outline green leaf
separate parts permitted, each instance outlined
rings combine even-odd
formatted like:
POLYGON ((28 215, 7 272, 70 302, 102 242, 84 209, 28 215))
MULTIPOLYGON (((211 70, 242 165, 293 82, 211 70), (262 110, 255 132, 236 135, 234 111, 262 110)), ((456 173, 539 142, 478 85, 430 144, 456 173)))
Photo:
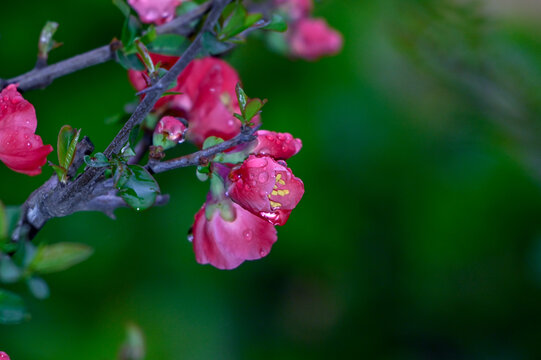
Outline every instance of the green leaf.
POLYGON ((76 148, 80 135, 80 130, 74 129, 69 125, 64 125, 60 130, 58 137, 57 146, 58 158, 60 167, 63 167, 67 171, 72 163, 76 148))
POLYGON ((266 101, 263 101, 257 98, 250 100, 246 106, 245 113, 245 117, 247 122, 251 121, 253 117, 257 115, 260 112, 266 101))
POLYGON ((144 210, 152 206, 155 202, 157 195, 160 191, 158 184, 149 172, 141 166, 137 165, 122 165, 117 167, 116 171, 121 173, 114 175, 117 179, 116 187, 119 191, 118 195, 131 207, 137 210, 144 210))
POLYGON ((42 300, 48 298, 50 294, 49 288, 45 280, 39 277, 31 276, 33 277, 28 278, 26 282, 29 289, 33 296, 38 299, 42 300))
POLYGON ((135 50, 134 42, 137 37, 137 34, 141 26, 137 18, 133 15, 129 15, 126 19, 123 27, 121 37, 121 41, 123 45, 124 52, 128 54, 135 53, 136 49, 135 50))
POLYGON ((16 250, 17 244, 15 243, 10 243, 10 235, 14 230, 16 226, 20 216, 20 207, 16 206, 4 206, 0 200, 0 251, 4 252, 8 252, 16 250))
POLYGON ((203 144, 203 149, 206 149, 224 142, 224 140, 220 138, 213 136, 211 136, 206 138, 203 144))
POLYGON ((84 161, 88 166, 93 167, 105 167, 110 166, 109 160, 107 158, 103 153, 96 153, 95 155, 91 157, 92 156, 87 155, 84 157, 84 161))
POLYGON ((225 153, 221 153, 216 155, 213 161, 226 164, 238 164, 244 162, 244 161, 248 156, 249 155, 244 152, 240 151, 239 152, 225 153))
POLYGON ((134 70, 141 71, 145 70, 145 66, 144 65, 139 59, 136 54, 132 53, 133 54, 126 54, 122 51, 117 51, 116 54, 116 58, 118 63, 127 70, 133 69, 134 70))
POLYGON ((29 269, 37 273, 43 274, 61 271, 69 268, 85 260, 92 255, 93 249, 87 245, 75 243, 64 243, 66 242, 39 247, 35 256, 29 265, 29 269))
POLYGON ((148 45, 158 37, 155 26, 154 25, 150 25, 150 27, 149 27, 141 38, 141 40, 144 44, 148 45))
POLYGON ((123 0, 112 0, 113 4, 120 10, 125 17, 127 17, 130 15, 131 9, 129 5, 123 0))
POLYGON ((276 14, 273 14, 270 21, 268 25, 262 28, 270 31, 283 32, 287 31, 288 25, 287 27, 287 23, 284 18, 280 15, 275 13, 276 14))
POLYGON ((217 55, 225 52, 230 49, 230 45, 226 43, 219 41, 213 34, 209 32, 205 32, 202 36, 202 40, 203 48, 205 54, 213 55, 217 55))
POLYGON ((255 24, 260 20, 262 19, 262 14, 258 13, 254 13, 252 14, 248 14, 245 19, 243 31, 251 27, 255 24))
POLYGON ((11 292, 1 289, 0 290, 0 324, 17 324, 22 322, 28 319, 29 315, 26 310, 23 300, 17 295, 11 292))
POLYGON ((243 115, 245 115, 245 111, 247 102, 247 96, 246 94, 239 83, 237 83, 236 88, 236 93, 239 104, 239 106, 243 115))
POLYGON ((186 49, 189 45, 189 41, 185 37, 175 34, 164 34, 162 35, 158 35, 152 42, 148 44, 148 48, 151 52, 156 53, 167 55, 176 56, 180 56, 186 49))
POLYGON ((10 256, 6 255, 1 255, 0 262, 0 280, 5 283, 13 283, 19 280, 22 274, 21 270, 13 261, 10 256))
POLYGON ((244 29, 245 20, 247 15, 246 9, 244 7, 239 1, 234 8, 232 13, 226 21, 224 26, 218 36, 219 40, 225 40, 243 31, 244 29))

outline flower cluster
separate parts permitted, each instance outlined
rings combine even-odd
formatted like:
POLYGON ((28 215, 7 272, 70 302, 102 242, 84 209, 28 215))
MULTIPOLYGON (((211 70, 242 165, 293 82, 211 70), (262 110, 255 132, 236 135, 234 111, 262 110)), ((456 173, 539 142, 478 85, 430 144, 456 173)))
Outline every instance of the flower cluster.
POLYGON ((46 162, 46 156, 53 151, 52 145, 44 145, 40 136, 36 135, 35 132, 37 125, 37 121, 34 107, 26 100, 22 96, 17 90, 16 85, 12 84, 0 92, 0 160, 10 169, 17 172, 33 176, 41 173, 41 168, 46 162))
MULTIPOLYGON (((156 104, 154 110, 161 115, 167 114, 186 118, 189 123, 186 139, 198 146, 201 147, 205 139, 211 136, 219 137, 225 140, 231 139, 239 133, 241 128, 241 121, 233 115, 240 112, 239 105, 234 88, 240 81, 238 74, 226 61, 211 57, 206 57, 199 59, 193 60, 179 76, 175 87, 168 91, 181 94, 163 96, 156 104)), ((139 91, 148 86, 148 75, 142 71, 130 70, 128 75, 133 86, 139 91)), ((161 63, 162 68, 168 69, 175 63, 178 58, 150 53, 152 60, 156 63, 161 63)), ((260 122, 258 116, 254 120, 256 124, 260 122)))
POLYGON ((309 60, 315 60, 323 56, 336 54, 342 49, 343 41, 341 34, 329 26, 324 18, 311 18, 310 15, 313 7, 312 0, 275 0, 275 4, 289 19, 289 29, 286 35, 289 46, 289 50, 291 55, 309 60))
POLYGON ((292 135, 265 131, 257 131, 255 145, 236 151, 243 152, 249 157, 240 165, 234 166, 214 163, 211 167, 211 190, 204 205, 196 215, 193 227, 193 246, 197 262, 204 264, 210 264, 220 269, 234 269, 246 260, 260 259, 268 254, 277 237, 274 225, 284 225, 304 194, 304 184, 300 179, 294 176, 284 160, 296 154, 302 147, 301 139, 294 139, 292 135))

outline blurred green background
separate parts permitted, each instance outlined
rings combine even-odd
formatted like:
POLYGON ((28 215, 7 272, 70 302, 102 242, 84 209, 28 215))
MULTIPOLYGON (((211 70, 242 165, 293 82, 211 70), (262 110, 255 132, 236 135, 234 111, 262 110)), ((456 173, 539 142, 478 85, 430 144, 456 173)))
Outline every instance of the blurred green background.
MULTIPOLYGON (((286 225, 279 229, 279 239, 266 259, 246 263, 232 272, 198 265, 186 236, 194 215, 204 201, 208 185, 197 181, 191 168, 159 175, 162 191, 171 194, 171 204, 141 213, 121 209, 115 222, 101 214, 83 213, 49 222, 37 239, 49 243, 60 241, 85 242, 96 249, 91 259, 65 272, 45 277, 51 288, 50 300, 34 300, 22 287, 33 319, 22 325, 0 327, 0 349, 10 353, 12 360, 114 359, 125 334, 125 324, 135 322, 145 331, 149 359, 314 359, 341 358, 402 359, 541 359, 541 190, 541 24, 541 4, 535 0, 435 1, 379 0, 326 0, 316 4, 316 12, 344 34, 345 46, 342 54, 313 63, 287 59, 269 52, 260 40, 252 39, 227 58, 238 70, 249 95, 270 99, 263 112, 264 128, 292 133, 303 140, 304 149, 287 163, 305 183, 306 194, 286 225)), ((0 16, 0 77, 9 78, 33 68, 39 31, 47 19, 61 23, 56 38, 65 45, 50 54, 54 62, 104 44, 120 34, 122 16, 109 0, 3 1, 0 16)), ((119 128, 104 124, 104 119, 121 111, 125 103, 136 99, 123 68, 110 62, 57 80, 49 88, 24 94, 36 106, 39 132, 46 143, 55 143, 58 130, 65 123, 81 129, 102 151, 119 128)), ((32 179, 1 167, 0 199, 7 204, 20 204, 52 171, 32 179)))

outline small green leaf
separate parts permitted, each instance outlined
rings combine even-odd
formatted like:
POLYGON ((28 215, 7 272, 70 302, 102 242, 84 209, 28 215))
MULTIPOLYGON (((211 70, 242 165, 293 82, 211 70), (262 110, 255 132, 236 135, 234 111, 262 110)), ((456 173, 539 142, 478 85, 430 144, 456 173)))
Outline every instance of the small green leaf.
POLYGON ((11 292, 1 289, 0 290, 0 324, 17 324, 22 322, 28 319, 29 315, 26 310, 23 300, 17 295, 11 292))
POLYGON ((53 37, 59 26, 56 22, 47 21, 47 22, 43 28, 40 35, 38 47, 39 51, 39 56, 45 59, 47 59, 49 51, 54 48, 55 44, 53 37))
POLYGON ((263 29, 271 31, 282 32, 283 32, 287 31, 288 25, 287 27, 287 23, 284 18, 280 15, 275 13, 276 14, 273 14, 270 21, 263 29))
POLYGON ((116 54, 116 58, 118 63, 127 70, 133 69, 134 70, 141 71, 145 70, 145 67, 139 59, 136 54, 126 54, 122 51, 117 51, 116 54))
POLYGON ((69 268, 85 260, 92 255, 93 249, 85 244, 69 243, 55 243, 57 244, 48 245, 38 248, 37 253, 29 265, 29 269, 37 273, 43 274, 61 271, 69 268))
POLYGON ((155 25, 150 25, 150 27, 149 27, 141 38, 141 40, 144 44, 148 45, 158 37, 158 35, 154 26, 155 25))
POLYGON ((110 166, 109 160, 107 158, 103 153, 97 153, 92 157, 88 155, 87 154, 84 158, 85 163, 89 166, 92 167, 105 167, 110 166))
POLYGON ((215 156, 214 160, 213 161, 226 164, 239 164, 243 162, 248 156, 249 155, 244 152, 240 151, 236 152, 226 153, 221 153, 215 156))
POLYGON ((13 283, 19 280, 22 274, 21 270, 13 261, 10 256, 6 255, 1 255, 0 260, 0 280, 5 283, 13 283))
POLYGON ((138 211, 147 209, 153 205, 160 190, 158 184, 149 172, 141 166, 137 165, 117 166, 116 171, 121 173, 115 174, 115 178, 117 178, 116 187, 119 191, 118 195, 131 207, 138 211))
POLYGON ((123 0, 112 0, 113 4, 120 10, 125 17, 127 17, 130 15, 131 9, 129 5, 123 0))
POLYGON ((256 116, 259 113, 266 102, 265 100, 261 100, 257 98, 250 100, 246 106, 245 113, 245 117, 247 122, 251 121, 255 115, 256 116))
POLYGON ((225 40, 243 31, 244 27, 245 21, 247 14, 246 10, 243 5, 239 2, 237 2, 230 16, 226 21, 224 26, 218 36, 219 40, 225 40))
POLYGON ((123 45, 124 52, 128 54, 135 53, 136 50, 134 46, 134 42, 136 38, 141 25, 138 19, 133 15, 129 15, 126 19, 123 27, 121 37, 121 41, 123 45))
POLYGON ((60 130, 58 136, 57 145, 57 149, 58 159, 60 167, 66 168, 65 163, 68 156, 69 148, 73 139, 74 139, 77 133, 76 129, 74 129, 69 125, 64 125, 60 130))
POLYGON ((156 68, 150 55, 149 51, 142 41, 138 40, 140 39, 136 39, 134 43, 138 53, 149 74, 153 75, 156 71, 156 68))
POLYGON ((260 20, 262 19, 262 14, 258 13, 254 13, 252 14, 248 14, 245 19, 243 31, 251 27, 255 24, 260 20))
POLYGON ((245 115, 245 111, 247 102, 247 96, 246 94, 239 83, 237 83, 236 88, 236 93, 239 104, 239 106, 243 115, 245 115))
POLYGON ((205 54, 213 55, 217 55, 223 53, 227 51, 231 48, 229 44, 219 41, 213 34, 209 32, 205 32, 202 36, 202 40, 203 48, 205 54))
POLYGON ((148 44, 148 48, 151 52, 156 53, 167 55, 176 56, 180 56, 186 49, 190 43, 185 37, 175 34, 165 34, 161 35, 158 35, 152 42, 148 44))
POLYGON ((39 277, 31 276, 33 277, 28 278, 26 282, 29 289, 33 296, 38 299, 42 300, 48 298, 50 293, 49 288, 45 280, 39 277))
POLYGON ((203 149, 206 149, 224 142, 224 140, 220 138, 213 136, 211 136, 206 138, 203 144, 203 149))

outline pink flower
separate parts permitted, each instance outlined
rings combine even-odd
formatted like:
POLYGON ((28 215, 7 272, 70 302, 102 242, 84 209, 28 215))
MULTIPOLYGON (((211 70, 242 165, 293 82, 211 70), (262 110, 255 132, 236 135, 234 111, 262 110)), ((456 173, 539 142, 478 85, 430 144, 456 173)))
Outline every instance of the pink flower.
POLYGON ((161 146, 165 150, 171 148, 180 143, 184 141, 184 134, 186 130, 186 126, 180 121, 176 118, 172 116, 164 116, 158 123, 154 131, 153 140, 153 144, 156 146, 161 146))
POLYGON ((286 12, 290 19, 294 21, 298 20, 301 18, 309 16, 313 8, 312 0, 274 0, 276 6, 277 6, 285 12, 286 12))
POLYGON ((206 138, 210 136, 216 136, 226 140, 232 138, 240 132, 241 122, 232 115, 236 113, 241 113, 235 91, 235 86, 240 80, 235 70, 223 60, 209 57, 198 60, 194 60, 178 78, 179 89, 187 96, 189 100, 179 98, 187 108, 189 125, 187 134, 187 138, 197 146, 201 146, 206 138))
POLYGON ((255 133, 257 137, 256 147, 251 152, 251 154, 258 155, 267 155, 279 160, 285 160, 297 154, 302 149, 302 141, 299 139, 294 139, 292 135, 288 133, 280 133, 264 130, 259 130, 255 133))
MULTIPOLYGON (((226 61, 211 57, 205 58, 193 60, 179 76, 177 80, 177 85, 169 91, 183 93, 176 95, 169 95, 161 98, 156 104, 154 109, 184 117, 189 121, 189 125, 186 137, 197 146, 201 147, 205 139, 210 136, 217 136, 226 140, 232 138, 240 132, 241 122, 232 115, 236 113, 241 113, 235 91, 236 84, 240 81, 238 74, 226 61)), ((142 72, 130 70, 129 74, 130 80, 138 91, 144 89, 147 85, 142 72)), ((159 59, 163 55, 151 54, 152 59, 159 59)), ((173 65, 174 61, 165 59, 165 65, 173 65)), ((258 124, 260 117, 254 117, 254 123, 258 124)))
POLYGON ((283 161, 278 162, 268 156, 261 157, 250 155, 239 168, 233 170, 228 179, 232 181, 228 190, 228 194, 231 199, 247 210, 275 225, 284 225, 287 221, 291 212, 296 206, 304 194, 304 184, 300 179, 294 176, 292 172, 283 161))
POLYGON ((267 256, 277 239, 276 229, 269 223, 255 216, 238 205, 224 199, 225 206, 229 206, 233 216, 233 220, 229 221, 223 218, 219 207, 214 207, 208 220, 206 213, 207 202, 195 216, 195 221, 193 227, 193 246, 197 262, 201 264, 210 264, 219 269, 234 269, 247 260, 255 260, 267 256))
POLYGON ((128 2, 137 12, 142 22, 149 23, 162 24, 172 20, 174 18, 176 7, 181 4, 181 0, 128 0, 128 2))
POLYGON ((0 351, 0 360, 10 360, 10 357, 4 352, 0 351))
POLYGON ((4 162, 7 167, 14 171, 33 176, 41 173, 41 168, 46 162, 46 156, 54 150, 51 145, 43 145, 41 137, 35 134, 37 125, 37 121, 34 107, 26 100, 21 95, 17 90, 16 85, 12 84, 6 87, 0 94, 0 160, 4 162))
POLYGON ((290 50, 292 55, 309 60, 315 60, 326 55, 333 55, 337 53, 341 50, 343 42, 341 34, 335 30, 329 27, 324 19, 318 19, 302 18, 290 30, 289 38, 290 50))

